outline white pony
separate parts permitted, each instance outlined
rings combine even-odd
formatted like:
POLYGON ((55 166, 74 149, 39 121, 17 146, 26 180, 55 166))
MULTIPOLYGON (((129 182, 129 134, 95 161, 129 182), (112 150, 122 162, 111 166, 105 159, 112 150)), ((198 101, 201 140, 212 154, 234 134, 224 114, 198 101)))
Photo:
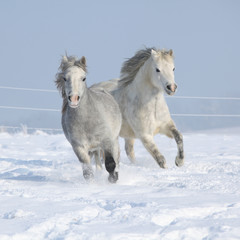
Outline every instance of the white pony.
POLYGON ((121 137, 125 138, 125 149, 129 158, 133 163, 135 160, 135 156, 133 147, 135 138, 140 139, 145 147, 157 162, 161 168, 167 168, 164 156, 160 152, 154 141, 154 135, 159 133, 175 139, 178 149, 178 153, 175 160, 175 164, 178 166, 183 166, 184 160, 183 139, 181 134, 177 129, 170 115, 170 113, 164 97, 164 91, 169 95, 173 95, 175 93, 177 86, 174 80, 174 62, 173 51, 159 50, 152 48, 148 48, 139 51, 131 58, 124 62, 121 71, 120 80, 116 79, 94 85, 93 88, 104 88, 112 94, 119 105, 122 115, 122 124, 120 134, 121 137))
MULTIPOLYGON (((118 179, 119 157, 120 153, 118 141, 122 118, 120 110, 118 105, 112 96, 104 90, 87 88, 86 81, 86 76, 87 72, 86 65, 86 61, 85 56, 78 60, 77 58, 64 56, 56 76, 56 84, 61 93, 63 98, 62 119, 62 125, 65 136, 72 146, 73 149, 79 160, 83 165, 83 175, 87 180, 93 178, 93 171, 90 162, 90 155, 95 153, 100 149, 104 152, 106 169, 109 173, 109 181, 115 183, 118 179)), ((101 168, 101 163, 98 161, 95 163, 101 168)), ((96 157, 94 158, 98 160, 100 158, 96 157)))

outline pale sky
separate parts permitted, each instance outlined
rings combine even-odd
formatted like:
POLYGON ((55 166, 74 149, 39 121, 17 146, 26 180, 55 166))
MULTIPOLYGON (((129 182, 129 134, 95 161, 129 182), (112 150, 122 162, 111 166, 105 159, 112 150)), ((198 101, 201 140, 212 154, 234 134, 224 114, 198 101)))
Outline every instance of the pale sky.
MULTIPOLYGON (((153 0, 123 0, 119 1, 105 0, 90 0, 86 1, 76 0, 44 0, 38 1, 30 0, 0 1, 0 27, 1 31, 0 46, 0 61, 1 71, 0 86, 49 89, 55 90, 54 79, 62 56, 66 50, 69 55, 86 56, 89 72, 87 79, 88 87, 96 82, 104 81, 113 78, 119 77, 121 65, 126 58, 132 57, 137 50, 146 47, 173 49, 175 57, 175 80, 178 85, 178 96, 209 96, 240 97, 239 61, 240 49, 240 0, 203 0, 199 1, 185 0, 173 0, 169 1, 153 0)), ((62 100, 58 94, 52 93, 21 92, 17 91, 0 89, 0 105, 48 108, 59 108, 62 100)), ((9 114, 10 118, 20 118, 15 122, 21 122, 21 113, 25 116, 30 113, 11 112, 7 110, 0 109, 0 115, 9 114)), ((1 121, 6 124, 8 120, 1 121)))

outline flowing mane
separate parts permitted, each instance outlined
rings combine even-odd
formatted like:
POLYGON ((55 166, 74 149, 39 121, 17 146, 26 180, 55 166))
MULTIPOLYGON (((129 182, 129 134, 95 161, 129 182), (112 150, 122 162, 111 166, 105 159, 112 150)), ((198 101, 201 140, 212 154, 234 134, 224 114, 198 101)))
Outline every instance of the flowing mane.
POLYGON ((124 62, 122 66, 121 71, 119 83, 119 87, 125 87, 129 85, 135 78, 139 70, 149 58, 151 55, 151 53, 152 49, 154 50, 163 57, 168 56, 169 56, 169 51, 164 50, 166 49, 161 50, 157 49, 153 47, 153 48, 147 48, 137 51, 135 55, 124 62))
POLYGON ((124 87, 128 85, 134 80, 136 75, 139 70, 149 58, 151 55, 151 49, 153 48, 148 48, 137 51, 136 54, 131 58, 130 58, 123 63, 121 70, 120 78, 119 82, 119 86, 124 87))
POLYGON ((86 64, 82 63, 80 60, 73 56, 63 56, 61 62, 60 66, 59 67, 57 75, 56 73, 56 78, 55 83, 57 88, 61 94, 63 99, 62 111, 63 113, 66 109, 67 103, 67 97, 65 92, 64 77, 64 72, 69 68, 75 66, 82 68, 86 73, 87 71, 87 69, 86 64))

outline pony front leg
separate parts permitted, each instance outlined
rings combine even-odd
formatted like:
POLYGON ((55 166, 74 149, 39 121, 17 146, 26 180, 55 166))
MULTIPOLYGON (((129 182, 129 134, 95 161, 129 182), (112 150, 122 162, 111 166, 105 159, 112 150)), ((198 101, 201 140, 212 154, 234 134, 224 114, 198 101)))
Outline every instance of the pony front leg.
POLYGON ((167 168, 165 159, 163 155, 162 155, 158 149, 158 148, 154 141, 153 136, 149 136, 144 136, 140 138, 143 144, 148 151, 156 161, 161 168, 167 168))
POLYGON ((94 177, 93 170, 91 166, 91 162, 90 157, 88 153, 84 148, 77 146, 73 146, 73 149, 79 160, 82 163, 83 175, 86 180, 89 180, 93 178, 94 177))
POLYGON ((171 132, 177 144, 178 149, 178 153, 176 157, 175 162, 176 166, 180 167, 183 166, 184 162, 184 155, 183 142, 183 138, 181 133, 175 128, 175 127, 171 129, 171 132))
POLYGON ((109 176, 108 178, 109 182, 114 183, 116 183, 118 179, 119 163, 120 154, 120 150, 118 140, 117 138, 116 140, 112 145, 111 147, 104 150, 105 160, 105 167, 108 172, 109 172, 109 176))

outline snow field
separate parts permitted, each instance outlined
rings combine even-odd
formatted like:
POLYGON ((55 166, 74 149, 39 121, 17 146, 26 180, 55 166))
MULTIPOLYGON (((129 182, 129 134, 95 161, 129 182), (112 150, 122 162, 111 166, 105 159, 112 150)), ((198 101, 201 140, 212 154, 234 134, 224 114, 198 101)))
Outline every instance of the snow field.
POLYGON ((135 148, 137 163, 133 166, 127 158, 123 149, 123 139, 120 140, 121 152, 121 159, 119 175, 119 180, 116 185, 108 183, 106 170, 96 172, 95 181, 87 184, 82 175, 82 168, 63 134, 51 135, 41 132, 30 135, 21 133, 12 134, 0 133, 0 240, 58 239, 77 240, 81 239, 106 240, 130 240, 219 239, 240 239, 240 135, 233 133, 218 133, 212 132, 183 134, 186 154, 185 165, 181 168, 176 167, 174 163, 177 150, 175 142, 162 135, 155 138, 161 152, 165 155, 168 166, 167 170, 160 169, 139 141, 136 141, 135 148))

